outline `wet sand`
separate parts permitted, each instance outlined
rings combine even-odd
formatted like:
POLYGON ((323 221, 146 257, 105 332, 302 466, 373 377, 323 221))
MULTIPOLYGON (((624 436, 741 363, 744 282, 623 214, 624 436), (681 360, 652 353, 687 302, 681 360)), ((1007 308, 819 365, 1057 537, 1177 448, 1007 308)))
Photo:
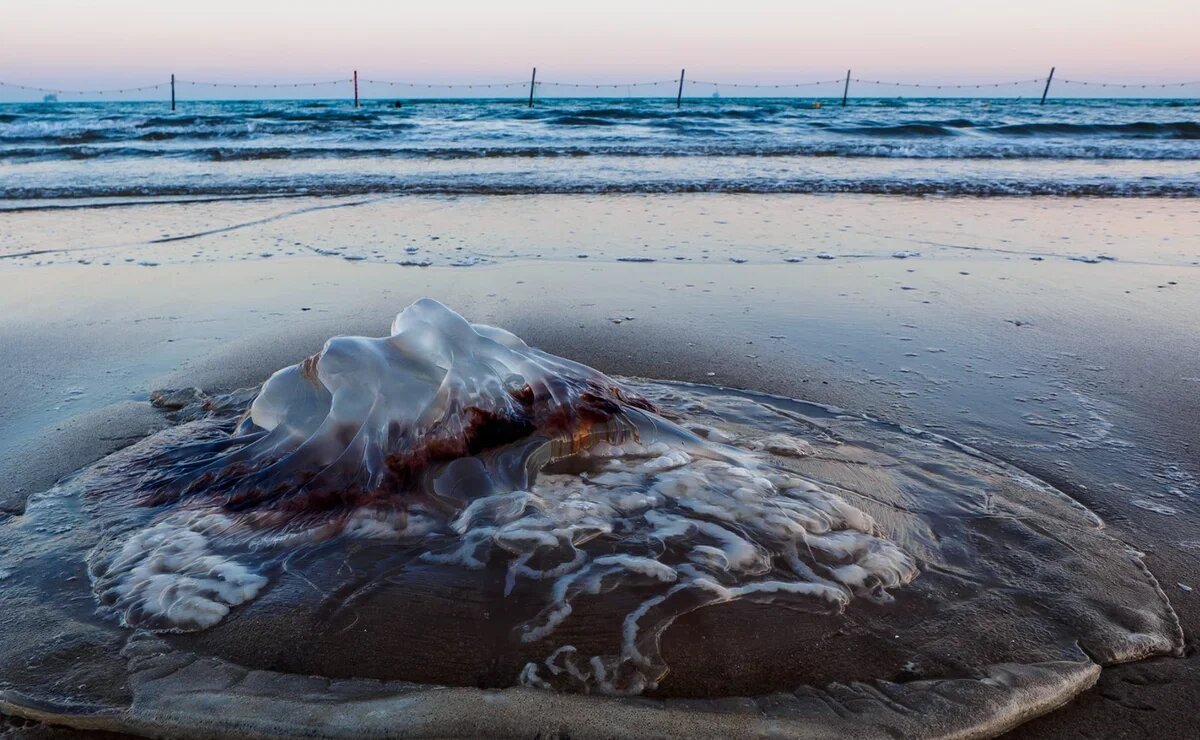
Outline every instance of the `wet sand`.
MULTIPOLYGON (((939 199, 934 198, 681 196, 299 199, 0 212, 0 508, 17 513, 27 495, 163 424, 145 400, 154 388, 196 386, 215 391, 248 385, 315 350, 331 334, 384 332, 389 315, 423 294, 435 297, 475 320, 507 327, 537 346, 617 374, 693 381, 761 391, 841 406, 957 438, 1050 481, 1102 516, 1113 534, 1141 551, 1180 615, 1189 644, 1200 623, 1197 520, 1200 365, 1200 207, 1187 200, 939 199)), ((1016 731, 1027 736, 1185 737, 1200 691, 1198 662, 1190 656, 1105 669, 1097 687, 1063 709, 1016 731)))

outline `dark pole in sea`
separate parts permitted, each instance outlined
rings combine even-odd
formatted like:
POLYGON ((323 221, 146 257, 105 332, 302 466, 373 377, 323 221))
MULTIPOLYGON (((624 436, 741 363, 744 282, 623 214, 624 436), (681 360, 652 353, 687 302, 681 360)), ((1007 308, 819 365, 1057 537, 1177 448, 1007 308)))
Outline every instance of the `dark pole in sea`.
POLYGON ((536 67, 533 67, 530 86, 530 90, 528 103, 528 107, 532 108, 534 100, 534 90, 536 82, 536 67))
POLYGON ((1047 78, 1046 83, 1040 103, 1041 105, 1045 104, 1046 99, 1055 71, 1055 67, 1052 67, 1047 78))
POLYGON ((846 107, 847 103, 848 92, 848 88, 850 80, 851 70, 848 69, 845 81, 843 96, 841 103, 841 107, 846 107))
POLYGON ((677 97, 677 108, 681 107, 681 102, 683 89, 684 85, 684 81, 686 69, 681 69, 679 81, 679 85, 677 97))
POLYGON ((176 110, 176 103, 175 80, 175 74, 171 74, 170 86, 171 94, 171 110, 174 111, 176 110))
POLYGON ((354 96, 354 107, 357 108, 359 107, 359 100, 358 77, 358 73, 356 69, 353 74, 354 96))

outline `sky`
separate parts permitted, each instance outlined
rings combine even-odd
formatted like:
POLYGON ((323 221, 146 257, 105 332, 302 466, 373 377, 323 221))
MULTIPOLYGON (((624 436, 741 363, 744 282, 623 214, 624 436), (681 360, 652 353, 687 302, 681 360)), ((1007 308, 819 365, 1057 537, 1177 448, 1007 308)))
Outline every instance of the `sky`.
POLYGON ((278 82, 342 78, 357 68, 365 78, 443 82, 490 82, 526 79, 533 64, 543 80, 624 82, 673 78, 686 66, 689 78, 735 82, 782 82, 843 76, 847 67, 863 78, 948 83, 1000 81, 1042 77, 1053 64, 1064 79, 1161 83, 1200 79, 1200 2, 1193 0, 996 0, 987 3, 964 0, 820 0, 602 0, 509 0, 503 3, 468 0, 340 0, 331 4, 293 0, 206 0, 186 3, 168 0, 0 0, 0 80, 39 86, 90 89, 157 82, 176 72, 182 79, 233 82, 278 82))

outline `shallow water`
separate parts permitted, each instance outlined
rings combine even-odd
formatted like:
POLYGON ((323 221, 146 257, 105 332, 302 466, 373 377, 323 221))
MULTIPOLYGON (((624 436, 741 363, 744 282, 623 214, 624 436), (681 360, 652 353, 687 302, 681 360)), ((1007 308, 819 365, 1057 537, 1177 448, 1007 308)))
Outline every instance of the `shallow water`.
POLYGON ((1074 198, 990 199, 804 195, 733 195, 701 193, 664 195, 396 196, 246 198, 182 202, 106 200, 16 201, 0 204, 0 263, 20 267, 72 264, 94 267, 277 261, 318 256, 334 263, 386 264, 395 267, 470 267, 550 261, 573 264, 584 275, 596 262, 641 264, 646 275, 666 273, 671 265, 773 265, 801 279, 818 269, 840 271, 849 263, 889 259, 917 273, 925 262, 960 260, 968 270, 973 264, 1026 260, 1048 272, 1070 264, 1070 274, 1086 285, 1126 264, 1190 267, 1200 265, 1200 200, 1180 198, 1112 199, 1074 198))
POLYGON ((290 194, 423 193, 739 192, 1141 196, 1198 194, 1197 163, 1200 159, 1200 107, 1192 100, 1058 100, 1041 107, 1030 99, 859 99, 846 109, 830 104, 815 110, 810 99, 690 99, 682 109, 663 99, 552 99, 529 109, 514 100, 409 101, 399 110, 388 101, 369 101, 359 110, 343 101, 187 102, 171 113, 160 103, 0 104, 0 198, 29 198, 290 194))

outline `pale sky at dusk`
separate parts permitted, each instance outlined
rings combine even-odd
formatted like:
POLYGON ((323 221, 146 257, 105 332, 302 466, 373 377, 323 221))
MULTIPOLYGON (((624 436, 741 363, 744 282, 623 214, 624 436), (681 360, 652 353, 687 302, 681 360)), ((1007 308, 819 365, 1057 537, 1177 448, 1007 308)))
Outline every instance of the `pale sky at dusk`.
POLYGON ((0 34, 0 81, 87 87, 157 82, 173 71, 182 78, 230 81, 286 81, 347 76, 352 68, 378 78, 453 82, 521 80, 535 63, 546 80, 618 81, 671 78, 684 65, 696 79, 769 82, 836 77, 852 66, 856 76, 938 82, 1005 80, 1041 76, 1053 64, 1065 78, 1147 82, 1185 81, 1200 78, 1200 3, 1193 0, 1005 0, 983 3, 958 0, 823 2, 764 0, 607 0, 603 2, 442 0, 415 3, 360 0, 318 4, 283 0, 207 0, 185 3, 160 0, 5 0, 0 34))

